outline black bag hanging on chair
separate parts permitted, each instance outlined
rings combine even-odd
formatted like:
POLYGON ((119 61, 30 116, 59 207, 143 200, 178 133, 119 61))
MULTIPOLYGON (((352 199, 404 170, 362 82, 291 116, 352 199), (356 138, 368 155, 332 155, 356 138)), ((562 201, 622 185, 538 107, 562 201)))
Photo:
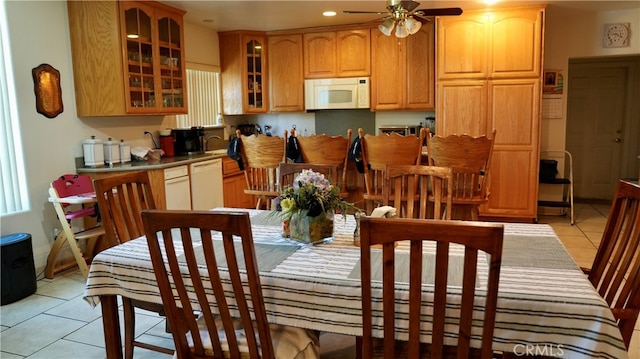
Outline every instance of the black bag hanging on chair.
POLYGON ((351 160, 355 161, 356 168, 359 173, 364 173, 364 165, 362 159, 362 150, 360 141, 360 137, 356 136, 350 147, 348 157, 351 160))
POLYGON ((236 137, 233 137, 228 144, 227 151, 227 155, 232 159, 236 161, 241 171, 244 171, 244 167, 242 158, 240 153, 241 149, 241 142, 240 138, 236 137))
POLYGON ((299 147, 299 143, 296 137, 295 136, 291 136, 288 140, 286 148, 286 156, 287 158, 295 163, 302 163, 302 159, 301 154, 299 147))

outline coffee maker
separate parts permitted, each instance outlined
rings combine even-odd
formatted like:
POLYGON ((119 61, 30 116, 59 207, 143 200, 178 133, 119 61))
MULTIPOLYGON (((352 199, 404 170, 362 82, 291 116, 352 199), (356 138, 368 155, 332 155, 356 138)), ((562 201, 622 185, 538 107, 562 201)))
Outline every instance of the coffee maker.
POLYGON ((174 145, 175 155, 189 155, 193 154, 204 153, 204 127, 195 127, 195 126, 188 129, 172 129, 172 135, 175 140, 174 145))

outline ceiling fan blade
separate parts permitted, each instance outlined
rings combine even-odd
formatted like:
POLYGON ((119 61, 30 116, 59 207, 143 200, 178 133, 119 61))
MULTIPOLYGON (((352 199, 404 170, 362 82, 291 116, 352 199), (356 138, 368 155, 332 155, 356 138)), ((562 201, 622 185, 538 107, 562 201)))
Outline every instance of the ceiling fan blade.
POLYGON ((414 11, 414 15, 424 16, 428 17, 429 16, 454 16, 461 15, 464 11, 460 8, 437 8, 435 9, 422 9, 414 11))
POLYGON ((412 11, 420 5, 418 2, 409 0, 403 0, 405 1, 400 1, 400 6, 410 12, 412 11))
POLYGON ((418 17, 415 13, 411 16, 415 19, 421 22, 423 25, 432 21, 432 18, 426 18, 419 16, 418 17))
POLYGON ((388 14, 388 12, 386 11, 381 12, 371 11, 357 11, 343 10, 343 13, 348 14, 378 14, 382 15, 384 14, 388 14))

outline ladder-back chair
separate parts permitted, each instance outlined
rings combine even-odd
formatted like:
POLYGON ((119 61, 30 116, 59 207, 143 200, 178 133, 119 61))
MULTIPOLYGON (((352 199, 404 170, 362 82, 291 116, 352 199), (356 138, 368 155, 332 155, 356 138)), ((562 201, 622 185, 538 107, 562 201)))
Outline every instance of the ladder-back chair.
POLYGON ((398 210, 400 218, 441 219, 451 220, 453 173, 451 168, 421 165, 388 165, 386 169, 383 193, 383 205, 394 206, 398 210), (429 204, 429 197, 433 203, 433 209, 429 204))
POLYGON ((309 169, 313 171, 324 175, 326 179, 328 179, 330 183, 335 185, 337 183, 338 173, 337 165, 302 163, 281 163, 279 166, 279 182, 278 187, 280 190, 293 185, 296 177, 304 170, 309 169))
POLYGON ((370 214, 375 203, 380 204, 382 203, 384 176, 387 165, 420 165, 422 154, 422 144, 426 133, 424 128, 421 129, 419 136, 411 135, 402 136, 396 133, 389 134, 383 133, 376 136, 369 134, 365 134, 361 127, 358 131, 360 139, 362 154, 362 159, 364 168, 365 190, 364 196, 366 212, 370 214))
POLYGON ((267 210, 271 208, 271 201, 278 196, 278 179, 277 170, 280 163, 286 162, 286 152, 287 130, 284 131, 284 137, 260 135, 255 135, 245 136, 237 129, 236 134, 240 140, 241 144, 240 154, 243 160, 244 166, 244 171, 247 187, 243 192, 257 197, 256 209, 262 208, 263 202, 267 210))
POLYGON ((156 211, 142 212, 152 263, 173 336, 176 350, 173 358, 222 358, 307 359, 319 357, 319 342, 317 333, 308 330, 269 323, 261 286, 258 265, 249 216, 246 212, 186 211, 156 211), (214 237, 211 232, 220 232, 220 240, 214 237), (230 300, 229 292, 234 293, 230 300), (179 242, 178 248, 173 244, 179 242))
MULTIPOLYGON (((149 177, 147 171, 136 171, 114 176, 107 177, 95 180, 96 195, 107 237, 113 246, 145 235, 141 214, 143 210, 156 208, 149 177)), ((133 358, 134 346, 167 354, 173 354, 173 350, 153 344, 139 341, 135 339, 135 308, 138 308, 164 315, 164 309, 161 304, 129 299, 123 295, 124 329, 125 359, 133 358)))
POLYGON ((340 193, 342 197, 347 198, 349 194, 348 189, 347 173, 348 155, 352 134, 352 130, 348 128, 346 137, 341 135, 337 136, 329 136, 325 134, 305 136, 297 136, 294 130, 291 135, 297 138, 303 163, 336 165, 339 171, 337 183, 332 182, 340 188, 340 193))
POLYGON ((493 353, 492 346, 496 312, 503 243, 503 224, 436 220, 362 217, 360 222, 361 238, 360 248, 361 252, 362 318, 363 336, 357 338, 356 352, 360 358, 454 358, 461 359, 476 358, 491 359, 493 353), (425 343, 425 327, 422 323, 423 317, 431 316, 433 312, 429 344, 425 343), (409 275, 408 283, 396 281, 396 276, 406 264, 409 275), (472 339, 480 341, 482 348, 471 348, 472 339), (408 327, 398 330, 397 321, 408 322, 408 327), (451 276, 451 272, 461 273, 459 277, 451 276), (472 326, 480 326, 481 330, 472 330, 472 326), (449 339, 449 333, 455 334, 456 338, 449 339), (486 257, 486 265, 478 265, 486 257), (453 262, 454 256, 463 257, 453 262))
POLYGON ((429 165, 452 168, 454 173, 452 202, 453 200, 452 218, 478 220, 479 212, 479 206, 488 202, 490 193, 490 165, 496 132, 494 128, 491 139, 486 136, 473 137, 466 135, 452 135, 445 137, 437 135, 427 139, 427 149, 429 165))
POLYGON ((620 329, 624 342, 628 349, 640 311, 640 186, 637 181, 633 182, 623 180, 619 180, 600 245, 598 249, 591 269, 583 269, 588 275, 589 279, 599 293, 610 306, 620 329))

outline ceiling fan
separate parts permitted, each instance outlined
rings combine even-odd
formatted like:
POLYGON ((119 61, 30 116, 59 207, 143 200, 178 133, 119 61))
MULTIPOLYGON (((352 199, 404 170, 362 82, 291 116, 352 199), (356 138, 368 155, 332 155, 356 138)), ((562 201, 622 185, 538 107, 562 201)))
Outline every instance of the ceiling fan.
POLYGON ((424 22, 430 21, 429 17, 438 16, 453 16, 462 15, 462 8, 445 8, 423 9, 414 10, 421 4, 415 1, 407 0, 402 1, 398 0, 387 0, 387 12, 363 11, 355 11, 345 10, 344 13, 349 14, 360 14, 369 13, 382 15, 387 14, 384 18, 384 22, 378 26, 379 30, 386 36, 390 36, 395 25, 396 29, 395 36, 399 38, 406 37, 411 34, 415 34, 420 28, 424 22))

